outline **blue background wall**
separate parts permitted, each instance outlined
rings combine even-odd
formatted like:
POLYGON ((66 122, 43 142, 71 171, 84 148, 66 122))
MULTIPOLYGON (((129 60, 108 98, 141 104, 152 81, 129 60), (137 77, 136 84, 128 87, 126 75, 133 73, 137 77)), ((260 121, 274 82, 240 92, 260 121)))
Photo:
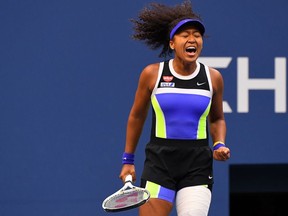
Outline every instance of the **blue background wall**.
MULTIPOLYGON (((0 216, 7 216, 52 216, 107 215, 101 208, 102 200, 122 185, 118 177, 121 167, 121 156, 124 148, 126 120, 132 104, 139 74, 144 66, 152 62, 161 61, 158 57, 158 52, 151 51, 142 44, 130 39, 132 29, 129 19, 136 16, 139 10, 150 1, 142 0, 101 1, 83 0, 51 0, 47 1, 31 0, 1 0, 0 5, 0 216)), ((194 7, 203 17, 209 38, 205 39, 203 61, 218 68, 222 72, 225 82, 226 118, 228 128, 227 141, 233 155, 229 162, 215 162, 215 184, 210 216, 229 216, 229 165, 237 164, 288 163, 286 138, 288 117, 287 112, 287 61, 288 35, 287 21, 288 0, 265 0, 259 1, 243 0, 231 1, 193 0, 194 7), (242 108, 247 101, 240 95, 247 89, 259 84, 252 83, 248 88, 246 82, 240 82, 243 72, 249 72, 249 80, 258 79, 261 90, 249 90, 248 109, 242 108), (283 77, 277 83, 280 111, 276 109, 275 90, 267 87, 275 78, 276 71, 283 77), (226 59, 228 63, 220 65, 226 59)), ((145 146, 149 135, 150 125, 150 118, 148 118, 136 154, 136 167, 139 178, 141 173, 145 146)), ((136 209, 116 215, 136 215, 136 209)), ((182 2, 173 0, 161 1, 161 3, 174 4, 182 2)))

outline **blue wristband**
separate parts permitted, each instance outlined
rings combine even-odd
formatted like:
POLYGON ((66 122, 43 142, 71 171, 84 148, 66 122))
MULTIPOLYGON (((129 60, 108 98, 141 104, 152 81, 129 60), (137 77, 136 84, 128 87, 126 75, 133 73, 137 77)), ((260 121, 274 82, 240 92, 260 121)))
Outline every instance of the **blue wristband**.
POLYGON ((134 165, 134 159, 135 155, 131 153, 125 153, 124 151, 122 158, 122 164, 129 164, 134 165))
POLYGON ((213 151, 219 149, 221 147, 225 147, 225 144, 222 142, 215 142, 213 146, 213 151))

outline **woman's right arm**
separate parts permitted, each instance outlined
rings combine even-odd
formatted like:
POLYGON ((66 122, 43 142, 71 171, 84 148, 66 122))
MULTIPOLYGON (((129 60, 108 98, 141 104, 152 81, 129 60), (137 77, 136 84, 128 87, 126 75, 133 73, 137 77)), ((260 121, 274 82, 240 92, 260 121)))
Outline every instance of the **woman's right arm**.
MULTIPOLYGON (((137 89, 135 95, 134 102, 129 115, 127 124, 126 135, 125 153, 134 154, 145 122, 150 105, 150 98, 157 79, 159 64, 153 64, 146 67, 141 73, 139 80, 137 89)), ((121 171, 120 176, 119 174, 120 179, 124 180, 127 175, 131 174, 134 181, 136 180, 135 166, 132 164, 124 164, 121 171)))

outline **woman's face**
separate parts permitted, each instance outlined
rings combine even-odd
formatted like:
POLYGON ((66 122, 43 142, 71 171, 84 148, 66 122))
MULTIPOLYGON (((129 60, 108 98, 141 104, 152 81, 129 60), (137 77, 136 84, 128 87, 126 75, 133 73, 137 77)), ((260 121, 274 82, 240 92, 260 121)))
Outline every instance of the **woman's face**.
POLYGON ((196 59, 200 56, 203 46, 203 38, 199 30, 196 28, 192 26, 186 26, 179 30, 174 36, 172 40, 170 40, 170 47, 173 51, 174 49, 175 56, 183 60, 184 61, 192 62, 198 60, 196 59))

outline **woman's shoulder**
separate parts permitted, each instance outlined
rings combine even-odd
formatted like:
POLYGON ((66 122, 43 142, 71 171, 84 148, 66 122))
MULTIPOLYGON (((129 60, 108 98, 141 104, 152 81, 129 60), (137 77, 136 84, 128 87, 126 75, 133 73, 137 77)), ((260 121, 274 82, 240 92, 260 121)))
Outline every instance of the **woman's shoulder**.
POLYGON ((146 67, 144 67, 143 72, 148 73, 153 73, 158 72, 160 66, 160 62, 156 62, 158 63, 154 63, 146 65, 146 67))
POLYGON ((153 63, 146 66, 143 70, 141 74, 141 75, 140 79, 149 86, 150 91, 151 90, 154 88, 158 75, 159 67, 160 67, 160 63, 159 62, 157 63, 153 63))
POLYGON ((222 74, 216 69, 211 67, 207 67, 209 68, 210 75, 212 79, 222 79, 222 74))
POLYGON ((152 78, 154 78, 158 76, 158 72, 160 67, 160 63, 158 62, 159 63, 154 63, 146 65, 143 70, 141 74, 141 76, 152 78))
POLYGON ((213 89, 214 92, 218 92, 220 88, 221 92, 223 88, 223 84, 224 86, 222 74, 217 69, 210 67, 208 67, 209 69, 211 79, 212 83, 213 89))

